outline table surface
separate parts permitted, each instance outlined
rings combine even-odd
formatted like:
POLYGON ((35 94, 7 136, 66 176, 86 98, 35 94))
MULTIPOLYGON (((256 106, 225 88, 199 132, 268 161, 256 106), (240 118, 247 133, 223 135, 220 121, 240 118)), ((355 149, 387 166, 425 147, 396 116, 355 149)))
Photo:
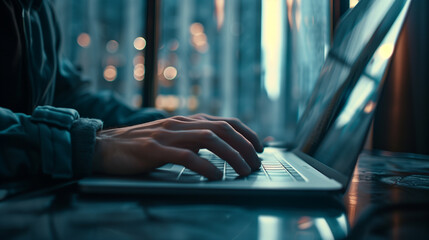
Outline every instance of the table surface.
POLYGON ((409 155, 397 155, 386 153, 363 152, 360 157, 347 193, 331 200, 307 199, 300 200, 283 198, 253 199, 246 198, 218 199, 201 197, 178 199, 137 196, 139 197, 105 196, 92 197, 79 195, 72 184, 58 190, 41 194, 26 195, 0 202, 0 239, 229 239, 341 239, 345 238, 366 239, 427 239, 429 229, 429 158, 425 156, 409 155))

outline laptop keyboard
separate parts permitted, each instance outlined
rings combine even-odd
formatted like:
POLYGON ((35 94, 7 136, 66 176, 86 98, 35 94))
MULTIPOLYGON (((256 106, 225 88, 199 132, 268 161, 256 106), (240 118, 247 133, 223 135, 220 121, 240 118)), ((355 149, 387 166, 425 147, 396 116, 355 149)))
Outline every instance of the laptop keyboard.
MULTIPOLYGON (((214 153, 204 152, 206 153, 200 154, 200 156, 207 159, 223 173, 222 181, 263 181, 286 182, 305 182, 305 179, 290 165, 284 161, 280 162, 273 154, 269 155, 268 159, 261 159, 262 166, 259 170, 252 172, 252 174, 246 177, 240 177, 228 163, 215 155, 214 153)), ((177 177, 176 180, 180 182, 192 182, 207 181, 208 179, 184 167, 177 177)))

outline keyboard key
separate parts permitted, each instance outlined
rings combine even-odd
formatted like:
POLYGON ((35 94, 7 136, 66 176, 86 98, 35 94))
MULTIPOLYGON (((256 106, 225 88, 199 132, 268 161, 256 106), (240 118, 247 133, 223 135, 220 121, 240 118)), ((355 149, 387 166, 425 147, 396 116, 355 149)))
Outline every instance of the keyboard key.
MULTIPOLYGON (((276 160, 274 155, 271 156, 272 158, 261 159, 262 166, 259 170, 252 172, 251 176, 243 177, 239 176, 231 166, 226 162, 224 160, 213 154, 207 153, 203 153, 205 154, 200 154, 200 156, 207 159, 224 174, 223 179, 225 181, 263 181, 286 182, 290 182, 297 181, 301 182, 306 180, 290 165, 286 162, 276 160)), ((195 182, 208 181, 208 179, 188 169, 184 169, 178 177, 179 182, 195 182)))
POLYGON ((271 176, 289 176, 289 173, 283 170, 284 171, 268 171, 268 175, 271 176))
POLYGON ((240 175, 235 172, 228 172, 227 171, 226 176, 231 177, 237 177, 240 175))
POLYGON ((263 167, 267 170, 285 170, 285 168, 281 167, 263 167))

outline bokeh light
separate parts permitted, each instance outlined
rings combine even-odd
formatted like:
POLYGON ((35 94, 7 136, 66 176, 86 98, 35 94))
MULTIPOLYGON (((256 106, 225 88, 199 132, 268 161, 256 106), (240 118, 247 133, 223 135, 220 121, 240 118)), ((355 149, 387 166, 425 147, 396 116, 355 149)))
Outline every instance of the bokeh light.
POLYGON ((134 45, 135 49, 139 50, 143 50, 146 46, 146 40, 142 37, 137 37, 134 41, 134 45))
POLYGON ((203 33, 204 31, 204 26, 200 23, 196 22, 196 23, 191 24, 190 29, 189 29, 191 34, 193 35, 197 35, 203 33))
POLYGON ((171 66, 170 66, 166 68, 165 68, 163 72, 164 77, 168 80, 172 80, 176 78, 177 77, 177 73, 178 73, 176 68, 171 66))
POLYGON ((176 51, 179 47, 180 45, 178 41, 176 40, 172 40, 170 43, 170 50, 172 51, 176 51))
POLYGON ((353 8, 358 4, 359 0, 350 0, 349 3, 350 8, 353 8))
POLYGON ((134 76, 135 80, 140 81, 142 81, 144 79, 145 73, 145 68, 143 64, 137 64, 134 68, 134 76))
POLYGON ((388 59, 392 56, 394 49, 394 45, 391 43, 386 43, 379 47, 378 51, 377 49, 377 54, 383 59, 388 59))
POLYGON ((114 40, 111 40, 107 42, 106 47, 106 51, 110 53, 116 53, 119 47, 119 43, 118 42, 114 40))
POLYGON ((77 41, 78 45, 84 48, 85 48, 89 47, 91 42, 91 38, 89 34, 87 33, 82 33, 78 36, 77 41))
POLYGON ((158 95, 155 102, 155 106, 156 108, 170 112, 177 110, 180 105, 180 100, 177 96, 173 95, 158 95))
POLYGON ((138 64, 144 64, 145 60, 144 56, 142 55, 136 55, 133 60, 133 64, 134 66, 138 64))
POLYGON ((115 80, 117 76, 117 69, 116 67, 112 65, 108 65, 104 70, 103 74, 104 78, 106 81, 111 82, 115 80))
POLYGON ((203 53, 207 52, 209 46, 208 45, 207 36, 204 32, 204 26, 200 23, 197 22, 192 24, 191 25, 189 30, 192 36, 191 37, 191 43, 196 50, 201 53, 203 53))

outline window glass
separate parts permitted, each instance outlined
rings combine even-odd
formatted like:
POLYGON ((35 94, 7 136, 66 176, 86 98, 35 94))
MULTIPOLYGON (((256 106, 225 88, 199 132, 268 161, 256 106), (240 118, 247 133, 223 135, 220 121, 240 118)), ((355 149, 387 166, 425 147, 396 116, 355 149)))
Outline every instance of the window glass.
MULTIPOLYGON (((252 128, 263 138, 269 137, 277 140, 288 141, 293 139, 295 126, 305 106, 306 101, 315 83, 329 47, 330 37, 329 0, 266 0, 162 0, 160 14, 160 36, 158 54, 157 88, 156 107, 164 110, 172 115, 177 114, 189 115, 200 112, 230 117, 238 117, 252 128)), ((146 1, 138 0, 62 0, 57 0, 55 4, 63 32, 63 55, 81 67, 83 74, 93 81, 94 90, 111 89, 120 94, 126 102, 137 107, 141 106, 141 89, 145 71, 144 49, 145 45, 144 33, 146 1)))
POLYGON ((57 17, 60 24, 62 35, 62 56, 72 61, 82 72, 83 76, 92 81, 91 87, 96 91, 108 89, 117 92, 127 103, 136 107, 141 107, 141 88, 144 75, 144 55, 145 41, 144 37, 145 17, 145 1, 137 0, 128 0, 124 1, 114 0, 55 0, 54 5, 57 11, 57 17))

